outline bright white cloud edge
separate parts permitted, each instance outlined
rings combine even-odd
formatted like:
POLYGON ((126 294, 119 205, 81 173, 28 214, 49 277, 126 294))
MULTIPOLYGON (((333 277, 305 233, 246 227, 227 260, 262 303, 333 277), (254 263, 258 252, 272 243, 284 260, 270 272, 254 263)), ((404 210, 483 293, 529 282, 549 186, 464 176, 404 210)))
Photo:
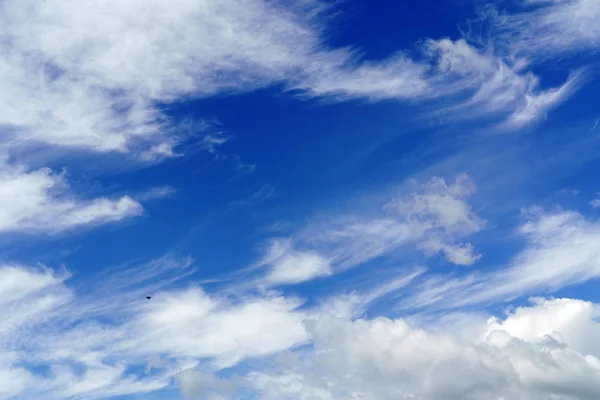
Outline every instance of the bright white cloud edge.
POLYGON ((35 170, 30 170, 24 167, 1 163, 0 168, 0 234, 24 232, 29 233, 57 233, 80 227, 91 226, 120 221, 126 218, 137 216, 143 212, 143 207, 133 198, 126 196, 114 199, 108 198, 81 199, 72 193, 63 174, 57 174, 46 168, 35 170))

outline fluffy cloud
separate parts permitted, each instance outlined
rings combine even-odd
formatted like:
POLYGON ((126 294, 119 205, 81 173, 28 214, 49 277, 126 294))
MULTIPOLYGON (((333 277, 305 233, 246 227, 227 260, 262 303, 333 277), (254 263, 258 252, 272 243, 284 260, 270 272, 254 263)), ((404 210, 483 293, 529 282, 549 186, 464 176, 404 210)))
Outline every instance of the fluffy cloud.
POLYGON ((322 276, 326 276, 331 274, 331 268, 328 260, 314 252, 299 252, 294 250, 290 241, 276 241, 272 242, 267 254, 261 263, 269 265, 271 269, 265 278, 266 283, 277 284, 298 283, 313 279, 322 276))
MULTIPOLYGON (((33 270, 18 266, 1 266, 0 302, 4 311, 0 335, 0 376, 11 380, 0 390, 0 397, 35 398, 40 396, 51 399, 105 397, 158 390, 166 387, 179 372, 205 360, 211 361, 212 368, 217 369, 233 365, 245 358, 268 355, 306 341, 307 337, 301 323, 307 314, 296 310, 300 303, 294 298, 273 297, 247 298, 234 300, 208 294, 198 288, 153 293, 152 301, 148 302, 144 296, 154 286, 147 279, 124 272, 120 274, 118 290, 109 287, 110 295, 101 288, 92 289, 91 293, 77 295, 64 284, 65 276, 57 276, 47 270, 33 270), (159 356, 166 356, 165 362, 145 377, 132 375, 128 368, 140 367, 159 356), (133 299, 123 287, 124 282, 129 282, 128 290, 137 295, 133 299), (38 366, 43 366, 49 373, 39 372, 38 366)), ((179 263, 163 258, 143 267, 153 269, 153 278, 181 274, 190 264, 185 260, 179 263)), ((102 286, 111 283, 105 280, 102 286)))
POLYGON ((577 300, 561 299, 557 300, 539 300, 530 307, 518 309, 504 319, 475 320, 471 336, 466 336, 450 328, 442 331, 412 326, 402 319, 349 320, 325 316, 309 320, 304 324, 311 336, 313 347, 308 351, 298 351, 278 360, 273 368, 248 374, 244 389, 253 389, 260 399, 343 399, 350 398, 373 399, 437 399, 443 397, 449 399, 481 399, 516 398, 529 400, 554 399, 591 399, 599 395, 600 359, 594 339, 600 326, 593 318, 595 312, 593 304, 577 300))
MULTIPOLYGON (((466 312, 451 323, 417 324, 401 319, 353 319, 332 315, 321 308, 298 308, 302 303, 297 299, 267 294, 234 300, 196 288, 163 290, 155 293, 151 301, 129 298, 120 290, 113 299, 76 293, 65 284, 66 275, 57 275, 48 270, 3 265, 0 269, 0 300, 5 311, 0 334, 0 368, 3 384, 0 398, 104 398, 126 394, 145 393, 165 389, 176 376, 184 394, 192 398, 201 394, 232 396, 240 391, 262 399, 343 398, 384 399, 410 398, 437 399, 442 393, 449 399, 481 399, 514 398, 537 400, 550 398, 583 400, 598 397, 600 389, 596 383, 600 374, 600 348, 596 342, 600 326, 595 320, 599 310, 592 303, 569 299, 535 299, 530 306, 519 308, 502 317, 487 318, 466 312), (218 377, 220 369, 257 357, 268 357, 246 373, 242 367, 234 378, 218 377), (145 377, 128 372, 158 358, 145 377)), ((183 272, 189 265, 189 261, 155 260, 150 268, 158 274, 183 272)), ((120 281, 133 278, 132 284, 137 285, 141 282, 125 272, 120 281)), ((407 280, 393 284, 402 287, 407 280)))
POLYGON ((476 215, 472 210, 468 200, 475 192, 475 184, 465 173, 457 177, 455 182, 449 185, 443 178, 435 177, 420 187, 416 193, 408 197, 400 196, 387 206, 395 208, 408 222, 420 224, 425 223, 428 229, 421 247, 427 252, 443 252, 448 261, 458 265, 471 265, 481 257, 470 243, 456 244, 456 239, 465 236, 473 234, 484 228, 485 222, 476 215))
POLYGON ((101 198, 93 199, 80 199, 71 194, 63 175, 55 174, 50 169, 29 170, 25 168, 6 165, 2 164, 0 168, 0 233, 13 232, 59 232, 78 227, 94 225, 123 220, 128 217, 140 215, 143 210, 139 203, 127 196, 116 199, 101 198))

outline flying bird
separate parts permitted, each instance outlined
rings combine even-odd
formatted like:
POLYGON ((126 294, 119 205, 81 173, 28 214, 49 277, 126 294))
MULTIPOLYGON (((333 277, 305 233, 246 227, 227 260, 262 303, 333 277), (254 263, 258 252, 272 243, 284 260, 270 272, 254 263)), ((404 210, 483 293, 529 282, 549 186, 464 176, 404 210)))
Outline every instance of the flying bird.
POLYGON ((149 296, 145 297, 149 300, 152 298, 149 296))

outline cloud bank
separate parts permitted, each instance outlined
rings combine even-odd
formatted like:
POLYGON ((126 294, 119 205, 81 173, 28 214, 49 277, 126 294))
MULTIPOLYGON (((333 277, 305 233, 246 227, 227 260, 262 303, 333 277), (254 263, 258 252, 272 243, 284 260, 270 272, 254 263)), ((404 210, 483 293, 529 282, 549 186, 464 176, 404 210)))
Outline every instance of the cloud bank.
MULTIPOLYGON (((533 299, 531 304, 496 317, 466 312, 451 321, 420 325, 401 318, 350 319, 311 308, 298 308, 303 301, 282 295, 230 300, 194 287, 159 292, 149 302, 144 299, 124 303, 118 299, 92 301, 68 288, 65 278, 46 270, 6 265, 0 268, 0 298, 6 315, 0 331, 2 398, 104 398, 127 394, 145 393, 166 388, 176 378, 187 397, 207 393, 234 396, 241 390, 263 399, 343 399, 348 398, 383 399, 411 398, 436 399, 443 395, 449 398, 593 399, 600 389, 597 385, 600 367, 598 308, 593 303, 572 299, 533 299), (231 377, 220 376, 221 369, 244 361, 253 362, 254 368, 231 377), (134 377, 128 371, 157 359, 145 376, 134 377), (99 305, 92 302, 104 302, 101 315, 94 312, 99 305)), ((168 270, 181 267, 169 263, 168 270)))

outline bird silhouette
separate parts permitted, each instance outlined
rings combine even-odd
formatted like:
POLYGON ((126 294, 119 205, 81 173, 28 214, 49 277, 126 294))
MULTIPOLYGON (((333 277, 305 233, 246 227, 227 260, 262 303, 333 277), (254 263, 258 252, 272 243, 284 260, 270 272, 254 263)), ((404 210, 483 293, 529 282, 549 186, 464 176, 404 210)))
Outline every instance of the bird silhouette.
POLYGON ((152 298, 149 296, 145 297, 149 300, 152 298))

